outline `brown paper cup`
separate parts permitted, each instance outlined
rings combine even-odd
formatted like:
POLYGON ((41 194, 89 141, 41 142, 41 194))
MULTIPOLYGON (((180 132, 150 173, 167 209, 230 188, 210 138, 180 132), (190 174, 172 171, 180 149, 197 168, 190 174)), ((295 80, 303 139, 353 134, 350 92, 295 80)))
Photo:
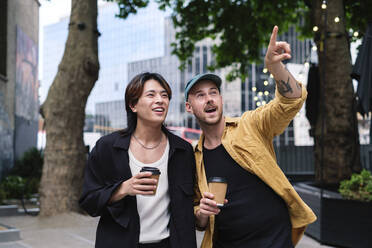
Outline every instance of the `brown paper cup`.
POLYGON ((220 207, 224 206, 224 201, 226 196, 227 186, 227 181, 225 178, 219 177, 212 177, 208 179, 208 183, 209 191, 215 196, 214 200, 217 202, 217 206, 220 207))
POLYGON ((155 195, 156 193, 159 181, 159 178, 161 173, 159 169, 155 167, 143 167, 140 172, 150 172, 153 174, 149 177, 157 180, 156 188, 154 189, 154 193, 151 195, 155 195))
POLYGON ((155 175, 153 174, 154 175, 150 176, 150 178, 158 180, 157 181, 156 188, 154 190, 154 194, 152 195, 155 195, 157 190, 159 179, 160 174, 155 175))

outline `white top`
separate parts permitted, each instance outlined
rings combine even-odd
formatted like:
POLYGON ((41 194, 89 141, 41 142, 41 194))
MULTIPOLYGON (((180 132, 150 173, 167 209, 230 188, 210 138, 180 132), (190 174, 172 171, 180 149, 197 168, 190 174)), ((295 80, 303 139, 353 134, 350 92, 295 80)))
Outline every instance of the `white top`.
POLYGON ((139 173, 142 167, 149 166, 158 168, 161 172, 156 193, 154 196, 136 195, 137 203, 137 208, 140 219, 140 232, 139 243, 148 243, 157 242, 169 237, 169 230, 168 226, 170 217, 169 206, 170 201, 169 192, 167 166, 168 168, 169 145, 169 141, 167 141, 166 148, 161 158, 157 161, 153 163, 147 164, 141 162, 136 159, 130 149, 128 150, 129 158, 129 164, 132 174, 135 175, 139 173))

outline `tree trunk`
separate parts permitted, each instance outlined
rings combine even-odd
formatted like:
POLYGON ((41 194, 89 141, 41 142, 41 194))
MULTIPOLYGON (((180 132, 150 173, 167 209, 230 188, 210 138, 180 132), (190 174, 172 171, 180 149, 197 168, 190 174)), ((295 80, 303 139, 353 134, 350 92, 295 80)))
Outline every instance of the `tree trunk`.
POLYGON ((336 185, 342 180, 350 177, 351 173, 360 170, 359 149, 359 138, 357 125, 354 93, 350 74, 352 69, 348 35, 345 24, 344 4, 342 0, 327 0, 327 10, 321 9, 322 1, 314 0, 312 2, 313 23, 320 29, 315 34, 315 40, 318 50, 321 96, 324 92, 324 99, 320 99, 317 121, 315 131, 315 168, 316 181, 321 184, 336 185), (335 17, 339 17, 339 22, 335 22, 335 17), (324 126, 322 121, 324 115, 324 126))
POLYGON ((43 170, 40 189, 40 200, 41 204, 40 215, 49 216, 68 211, 75 211, 79 210, 78 201, 81 190, 83 178, 83 170, 85 165, 87 152, 84 146, 83 137, 83 131, 85 116, 85 108, 88 97, 98 77, 99 70, 98 53, 97 8, 97 0, 72 0, 71 14, 69 26, 69 32, 63 57, 52 85, 49 90, 47 98, 40 111, 45 120, 47 140, 46 144, 43 170))

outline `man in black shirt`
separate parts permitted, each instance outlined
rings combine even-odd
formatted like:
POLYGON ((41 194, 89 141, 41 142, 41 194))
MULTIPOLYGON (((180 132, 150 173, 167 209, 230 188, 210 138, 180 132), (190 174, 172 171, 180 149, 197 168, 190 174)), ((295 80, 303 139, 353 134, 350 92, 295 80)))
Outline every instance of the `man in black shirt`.
POLYGON ((203 155, 206 177, 226 177, 228 184, 227 198, 230 202, 221 208, 221 212, 216 217, 215 236, 214 247, 218 248, 231 247, 293 247, 291 240, 291 225, 288 210, 283 200, 269 187, 256 176, 240 167, 231 157, 226 151, 222 144, 213 149, 208 149, 203 146, 203 155))
POLYGON ((272 142, 273 137, 282 132, 300 109, 306 97, 306 91, 286 69, 281 61, 291 57, 289 44, 285 42, 276 42, 278 29, 275 25, 265 59, 266 67, 273 75, 276 82, 277 90, 275 99, 268 104, 253 111, 246 112, 239 118, 232 118, 224 117, 222 112, 223 103, 220 91, 221 80, 217 75, 211 74, 197 75, 187 83, 185 90, 186 110, 195 115, 204 133, 195 149, 196 167, 198 182, 195 213, 197 226, 202 229, 206 229, 202 248, 244 247, 265 248, 282 247, 289 248, 294 246, 299 240, 308 224, 315 221, 316 217, 311 210, 300 198, 288 181, 276 163, 272 142), (213 195, 209 191, 207 184, 207 177, 226 177, 228 184, 226 204, 222 208, 218 208, 213 195))

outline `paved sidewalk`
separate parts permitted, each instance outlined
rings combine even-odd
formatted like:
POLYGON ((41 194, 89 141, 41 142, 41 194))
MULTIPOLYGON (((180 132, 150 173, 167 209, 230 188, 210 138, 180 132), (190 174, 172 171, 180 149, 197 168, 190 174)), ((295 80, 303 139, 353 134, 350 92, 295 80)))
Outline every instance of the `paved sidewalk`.
MULTIPOLYGON (((21 241, 4 243, 0 242, 0 248, 72 248, 94 248, 95 232, 98 221, 98 218, 94 218, 87 216, 74 213, 70 213, 48 218, 44 218, 28 216, 22 216, 0 217, 0 223, 20 229, 21 241)), ((296 248, 325 248, 331 246, 323 246, 314 240, 306 236, 304 237, 296 248)), ((198 243, 199 245, 203 234, 201 232, 197 232, 198 243)))

